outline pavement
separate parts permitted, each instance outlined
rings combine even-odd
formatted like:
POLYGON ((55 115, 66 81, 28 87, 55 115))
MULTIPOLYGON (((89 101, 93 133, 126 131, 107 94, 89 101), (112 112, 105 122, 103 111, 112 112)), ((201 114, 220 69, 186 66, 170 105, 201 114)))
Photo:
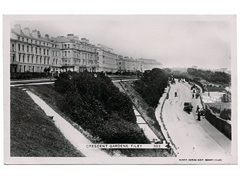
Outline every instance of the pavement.
POLYGON ((188 157, 186 158, 194 157, 217 158, 222 158, 230 156, 231 152, 231 141, 220 132, 208 122, 205 118, 201 117, 201 121, 197 121, 196 109, 197 105, 201 106, 200 98, 196 99, 193 99, 190 87, 191 87, 188 83, 176 82, 177 83, 172 85, 169 94, 169 99, 166 100, 163 107, 162 116, 167 130, 172 140, 177 148, 179 158, 180 157, 188 157), (194 108, 190 114, 184 111, 183 112, 184 102, 191 102, 194 108), (176 92, 179 94, 176 98, 174 94, 176 92))
POLYGON ((40 98, 38 96, 24 88, 21 89, 25 91, 41 109, 45 112, 47 116, 52 117, 53 120, 55 125, 61 132, 64 136, 73 146, 87 157, 93 157, 97 158, 102 157, 109 157, 109 155, 105 152, 97 148, 89 149, 88 150, 87 145, 91 145, 93 143, 87 139, 81 132, 76 129, 67 121, 63 118, 49 106, 40 98))

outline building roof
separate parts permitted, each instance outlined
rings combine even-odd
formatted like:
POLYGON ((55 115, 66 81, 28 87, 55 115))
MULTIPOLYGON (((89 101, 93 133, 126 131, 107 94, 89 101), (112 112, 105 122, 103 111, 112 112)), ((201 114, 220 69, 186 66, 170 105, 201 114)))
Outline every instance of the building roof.
POLYGON ((48 39, 46 39, 46 38, 41 36, 41 35, 37 38, 33 37, 31 32, 29 36, 26 35, 22 32, 22 30, 20 34, 16 32, 12 29, 11 31, 12 33, 17 35, 18 36, 19 36, 32 39, 40 41, 44 41, 49 43, 52 42, 48 39))

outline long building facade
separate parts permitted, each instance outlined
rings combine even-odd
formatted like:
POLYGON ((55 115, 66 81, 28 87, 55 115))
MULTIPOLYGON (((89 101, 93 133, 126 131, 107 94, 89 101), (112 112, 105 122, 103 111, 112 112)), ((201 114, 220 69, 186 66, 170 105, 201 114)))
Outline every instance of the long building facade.
POLYGON ((161 63, 152 59, 134 59, 130 57, 119 55, 113 52, 113 49, 101 44, 94 45, 90 43, 88 39, 84 38, 79 39, 78 37, 73 34, 68 34, 65 36, 50 37, 46 33, 43 37, 39 30, 31 30, 28 28, 21 29, 21 25, 17 24, 11 29, 10 42, 10 73, 37 72, 45 72, 47 68, 52 72, 74 71, 79 72, 85 71, 94 72, 114 72, 118 71, 123 72, 123 71, 132 72, 149 70, 155 67, 161 67, 161 63))
MULTIPOLYGON (((47 39, 48 35, 45 36, 47 37, 42 37, 39 31, 35 30, 33 30, 31 34, 29 28, 24 28, 24 30, 21 30, 21 26, 16 24, 14 28, 11 32, 10 47, 11 52, 10 53, 11 68, 11 72, 44 72, 44 69, 50 67, 52 63, 53 57, 52 55, 55 48, 57 49, 57 44, 53 43, 47 39)), ((56 67, 60 66, 61 64, 61 54, 57 51, 58 53, 56 54, 55 59, 57 59, 56 63, 56 67)))

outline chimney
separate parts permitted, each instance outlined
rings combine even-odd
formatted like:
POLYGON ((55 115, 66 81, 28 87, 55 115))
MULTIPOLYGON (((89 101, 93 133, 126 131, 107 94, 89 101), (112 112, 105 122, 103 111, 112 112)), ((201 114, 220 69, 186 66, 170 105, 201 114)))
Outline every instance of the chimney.
POLYGON ((74 39, 74 34, 67 34, 67 38, 70 39, 74 39))
POLYGON ((19 34, 21 34, 21 25, 20 24, 16 24, 14 27, 14 31, 19 34))
POLYGON ((79 38, 76 36, 74 36, 74 40, 77 41, 79 41, 79 38))
POLYGON ((48 39, 49 39, 49 35, 47 34, 45 34, 45 38, 48 39))
POLYGON ((38 38, 42 37, 41 36, 40 31, 37 31, 38 38))
POLYGON ((87 39, 85 38, 81 38, 81 42, 86 42, 87 39))
POLYGON ((38 38, 38 31, 36 30, 32 30, 32 35, 34 38, 38 38))
POLYGON ((26 27, 27 28, 24 28, 23 32, 26 36, 30 36, 30 29, 26 27))

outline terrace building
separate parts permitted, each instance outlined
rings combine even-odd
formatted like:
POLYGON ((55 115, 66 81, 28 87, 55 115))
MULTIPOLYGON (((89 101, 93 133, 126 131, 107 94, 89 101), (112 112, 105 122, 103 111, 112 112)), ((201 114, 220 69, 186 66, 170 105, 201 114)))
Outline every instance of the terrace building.
POLYGON ((162 64, 156 60, 154 59, 149 59, 139 58, 138 60, 141 66, 141 71, 152 70, 154 68, 161 68, 162 66, 162 64))
POLYGON ((61 36, 59 36, 55 38, 51 38, 52 42, 53 42, 57 43, 61 51, 62 57, 62 69, 66 71, 70 70, 72 71, 76 71, 80 72, 86 70, 91 72, 95 72, 96 71, 97 63, 97 49, 95 45, 89 43, 89 40, 85 38, 81 38, 81 40, 76 36, 72 34, 68 34, 67 37, 61 36))
POLYGON ((133 57, 128 57, 126 56, 124 57, 125 61, 125 68, 127 72, 135 72, 139 70, 140 70, 140 66, 139 61, 136 61, 138 60, 131 58, 133 57))
POLYGON ((98 66, 97 71, 99 72, 103 71, 104 72, 116 72, 117 70, 117 61, 118 57, 114 52, 113 54, 113 49, 112 49, 100 44, 97 45, 98 59, 98 66))
POLYGON ((51 67, 53 58, 58 59, 57 60, 57 62, 56 66, 59 66, 61 63, 60 59, 60 55, 58 53, 54 58, 52 55, 52 53, 56 47, 56 44, 52 42, 48 39, 48 35, 45 35, 45 37, 41 36, 40 32, 34 29, 31 33, 29 28, 25 28, 22 30, 20 25, 18 24, 14 26, 15 27, 11 30, 10 41, 10 72, 12 73, 23 72, 44 72, 44 69, 51 67))
POLYGON ((123 56, 119 55, 117 57, 117 71, 122 72, 126 71, 126 69, 125 60, 123 56))
POLYGON ((96 46, 90 43, 88 39, 84 38, 79 39, 78 37, 73 34, 67 34, 67 37, 63 36, 51 37, 51 39, 47 33, 43 37, 39 31, 33 29, 31 33, 29 28, 24 28, 23 31, 21 27, 18 23, 11 31, 10 44, 10 73, 29 72, 45 72, 46 69, 50 69, 51 72, 70 71, 82 72, 86 70, 92 72, 114 72, 119 71, 121 72, 126 71, 130 72, 143 71, 162 66, 162 64, 153 59, 134 59, 131 57, 116 55, 113 51, 113 49, 100 44, 96 46))

